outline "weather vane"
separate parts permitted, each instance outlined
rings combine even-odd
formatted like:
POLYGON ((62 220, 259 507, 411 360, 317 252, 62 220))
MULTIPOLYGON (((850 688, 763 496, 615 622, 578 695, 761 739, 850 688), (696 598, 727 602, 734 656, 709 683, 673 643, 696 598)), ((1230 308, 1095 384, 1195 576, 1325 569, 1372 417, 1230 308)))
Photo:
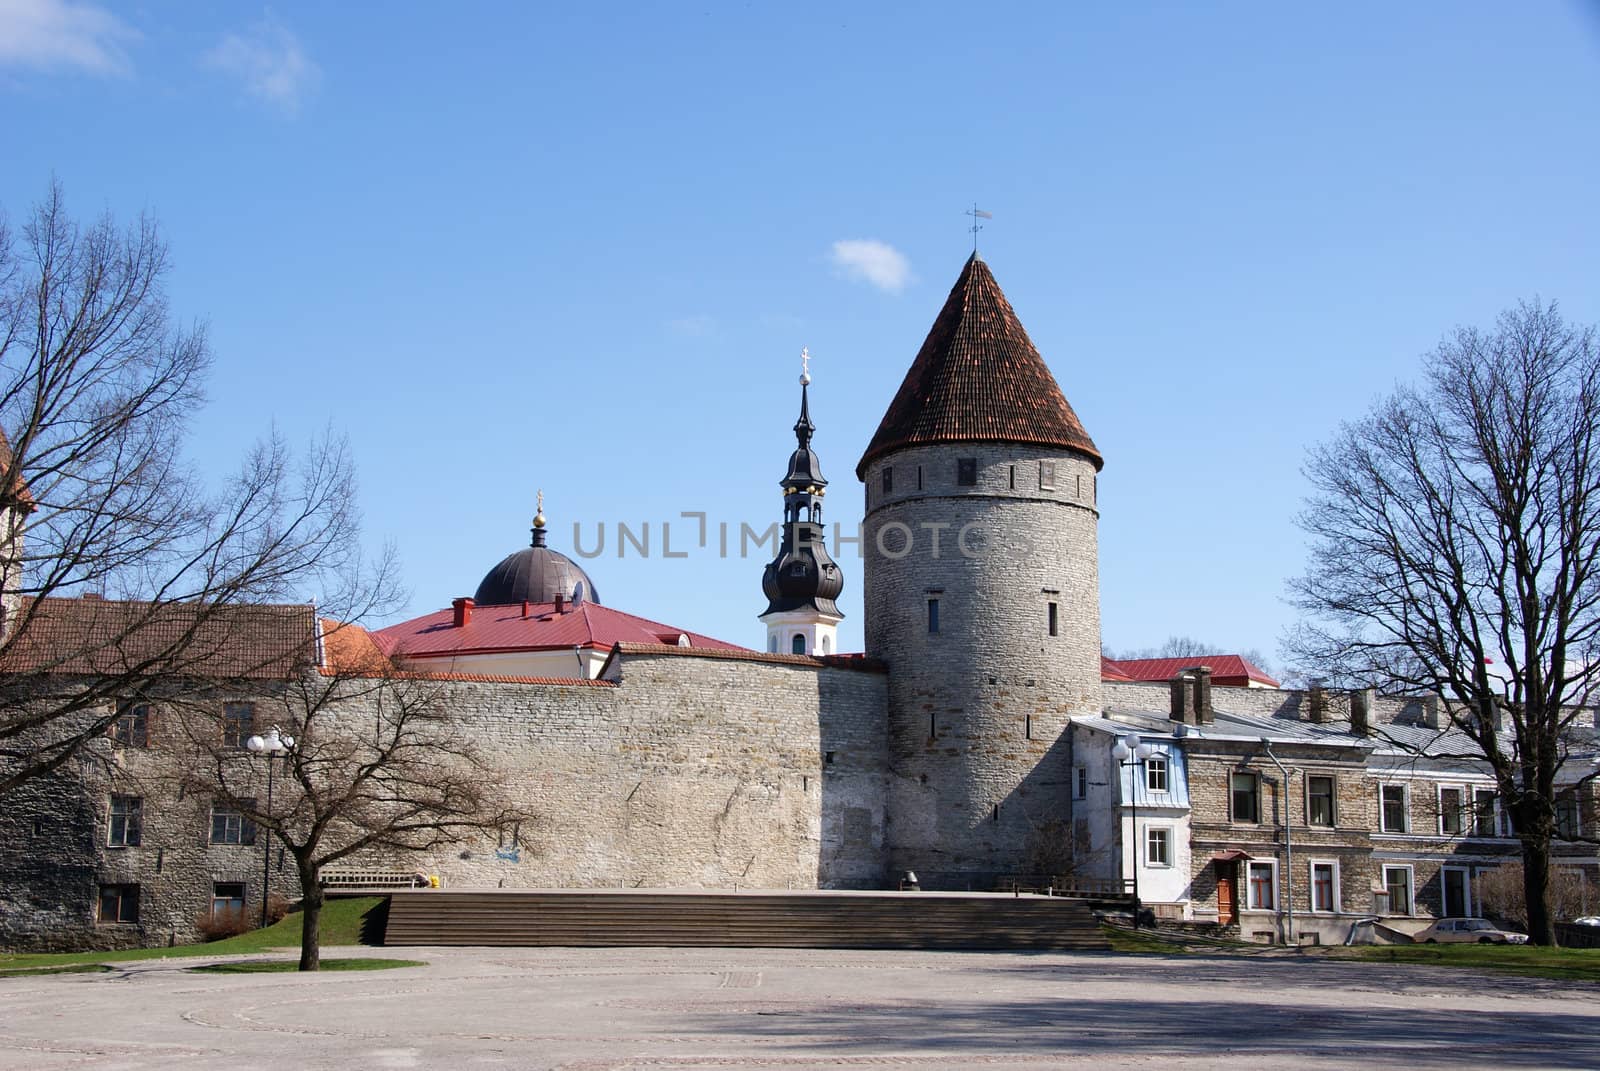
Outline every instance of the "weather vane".
POLYGON ((801 352, 802 370, 802 374, 800 381, 802 385, 809 385, 811 378, 809 374, 809 364, 810 356, 807 348, 803 347, 801 352))
POLYGON ((973 234, 973 250, 975 256, 978 251, 978 232, 983 228, 979 220, 993 219, 992 213, 979 208, 975 201, 972 209, 965 213, 973 218, 973 225, 967 229, 973 234))

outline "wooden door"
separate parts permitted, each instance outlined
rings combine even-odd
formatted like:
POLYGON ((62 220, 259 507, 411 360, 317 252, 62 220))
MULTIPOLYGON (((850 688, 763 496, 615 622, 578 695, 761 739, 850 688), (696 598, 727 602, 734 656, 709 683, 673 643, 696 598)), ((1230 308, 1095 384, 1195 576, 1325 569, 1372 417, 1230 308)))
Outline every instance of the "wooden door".
POLYGON ((1232 862, 1216 862, 1217 880, 1217 902, 1219 922, 1224 925, 1230 925, 1237 922, 1237 864, 1232 862))

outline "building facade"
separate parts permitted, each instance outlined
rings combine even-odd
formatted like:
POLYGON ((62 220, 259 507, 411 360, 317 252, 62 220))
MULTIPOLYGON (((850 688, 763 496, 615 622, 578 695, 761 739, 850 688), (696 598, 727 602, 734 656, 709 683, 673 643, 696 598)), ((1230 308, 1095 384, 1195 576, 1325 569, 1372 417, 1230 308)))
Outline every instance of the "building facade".
MULTIPOLYGON (((1100 656, 1097 484, 1104 461, 983 260, 968 260, 857 466, 864 489, 865 654, 836 652, 843 571, 824 545, 822 513, 827 493, 804 374, 795 447, 782 478, 784 535, 762 578, 761 651, 604 606, 588 572, 548 543, 542 499, 529 543, 490 568, 469 599, 376 632, 318 619, 312 607, 241 607, 211 686, 183 699, 230 764, 266 763, 243 745, 271 725, 295 732, 297 686, 325 678, 424 681, 457 732, 494 758, 527 821, 515 828, 421 854, 364 856, 341 864, 477 887, 882 888, 914 875, 928 889, 991 889, 1017 875, 1061 874, 1115 885, 1132 878, 1156 913, 1261 939, 1335 939, 1360 919, 1474 910, 1473 875, 1512 855, 1516 841, 1493 819, 1482 770, 1438 747, 1438 705, 1287 692, 1240 658, 1224 667, 1241 687, 1217 687, 1207 673, 1148 684, 1154 666, 1109 663, 1100 656), (1154 748, 1142 763, 1116 759, 1117 742, 1134 731, 1154 748)), ((0 941, 9 947, 107 947, 192 941, 218 913, 257 910, 270 895, 296 896, 294 872, 241 815, 184 789, 175 725, 157 688, 105 701, 109 729, 76 761, 12 794, 0 812, 0 941)), ((45 638, 2 674, 70 690, 92 666, 59 666, 45 638)), ((69 598, 47 615, 71 638, 122 604, 69 598)), ((351 725, 380 719, 383 689, 351 687, 339 708, 351 725)), ((1593 787, 1583 787, 1573 823, 1592 833, 1593 787)), ((1562 858, 1593 870, 1594 852, 1573 841, 1562 858)))

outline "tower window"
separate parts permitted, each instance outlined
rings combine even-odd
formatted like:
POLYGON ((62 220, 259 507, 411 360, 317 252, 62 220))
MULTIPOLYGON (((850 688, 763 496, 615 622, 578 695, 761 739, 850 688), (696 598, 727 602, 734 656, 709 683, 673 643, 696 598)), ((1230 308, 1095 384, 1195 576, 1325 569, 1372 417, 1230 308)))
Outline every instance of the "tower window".
POLYGON ((1014 464, 1009 466, 1009 489, 1015 490, 1016 486, 1016 467, 1014 464))
POLYGON ((893 493, 893 470, 892 466, 885 466, 882 475, 882 490, 885 495, 893 493))
POLYGON ((1047 603, 1047 632, 1049 636, 1058 636, 1058 604, 1054 601, 1047 603))
POLYGON ((1040 466, 1040 478, 1039 485, 1041 490, 1054 490, 1056 485, 1056 467, 1054 461, 1041 461, 1040 466))
POLYGON ((957 482, 959 486, 975 486, 977 482, 977 462, 975 458, 962 458, 957 461, 957 482))
POLYGON ((803 656, 806 652, 806 642, 803 634, 795 634, 792 638, 792 653, 803 656))
POLYGON ((931 598, 927 600, 927 611, 928 633, 939 633, 939 599, 935 598, 931 598))
POLYGON ((917 490, 923 490, 923 470, 921 465, 916 466, 917 490))
POLYGON ((769 653, 777 653, 778 649, 778 638, 774 635, 769 638, 769 653))

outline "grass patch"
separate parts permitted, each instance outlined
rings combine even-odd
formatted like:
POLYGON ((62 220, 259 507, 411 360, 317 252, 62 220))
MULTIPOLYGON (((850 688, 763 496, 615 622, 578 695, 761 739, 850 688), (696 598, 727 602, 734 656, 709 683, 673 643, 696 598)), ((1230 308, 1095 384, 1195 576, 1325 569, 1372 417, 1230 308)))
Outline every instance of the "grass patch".
POLYGON ((1487 969, 1529 976, 1600 983, 1600 949, 1567 949, 1527 945, 1517 946, 1497 945, 1453 944, 1449 945, 1406 945, 1341 947, 1327 950, 1330 958, 1372 962, 1423 964, 1468 969, 1487 969))
MULTIPOLYGON (((298 968, 298 960, 255 961, 209 964, 190 968, 192 972, 218 974, 242 974, 295 972, 298 968)), ((320 959, 320 971, 368 971, 425 966, 425 961, 379 958, 320 959)))
POLYGON ((1146 930, 1134 930, 1116 926, 1102 926, 1101 931, 1109 941, 1113 951, 1121 953, 1178 954, 1195 951, 1193 947, 1163 937, 1146 930))
POLYGON ((0 967, 0 978, 19 977, 46 975, 107 972, 114 969, 106 965, 86 963, 71 963, 56 966, 0 967))
MULTIPOLYGON (((273 948, 298 947, 301 939, 302 914, 294 911, 274 925, 215 942, 171 947, 50 954, 18 954, 0 953, 0 972, 16 969, 60 967, 75 964, 87 965, 135 960, 255 953, 273 948)), ((323 948, 381 942, 381 926, 374 926, 373 918, 386 910, 387 899, 381 897, 334 898, 325 902, 320 921, 321 944, 323 948)))

